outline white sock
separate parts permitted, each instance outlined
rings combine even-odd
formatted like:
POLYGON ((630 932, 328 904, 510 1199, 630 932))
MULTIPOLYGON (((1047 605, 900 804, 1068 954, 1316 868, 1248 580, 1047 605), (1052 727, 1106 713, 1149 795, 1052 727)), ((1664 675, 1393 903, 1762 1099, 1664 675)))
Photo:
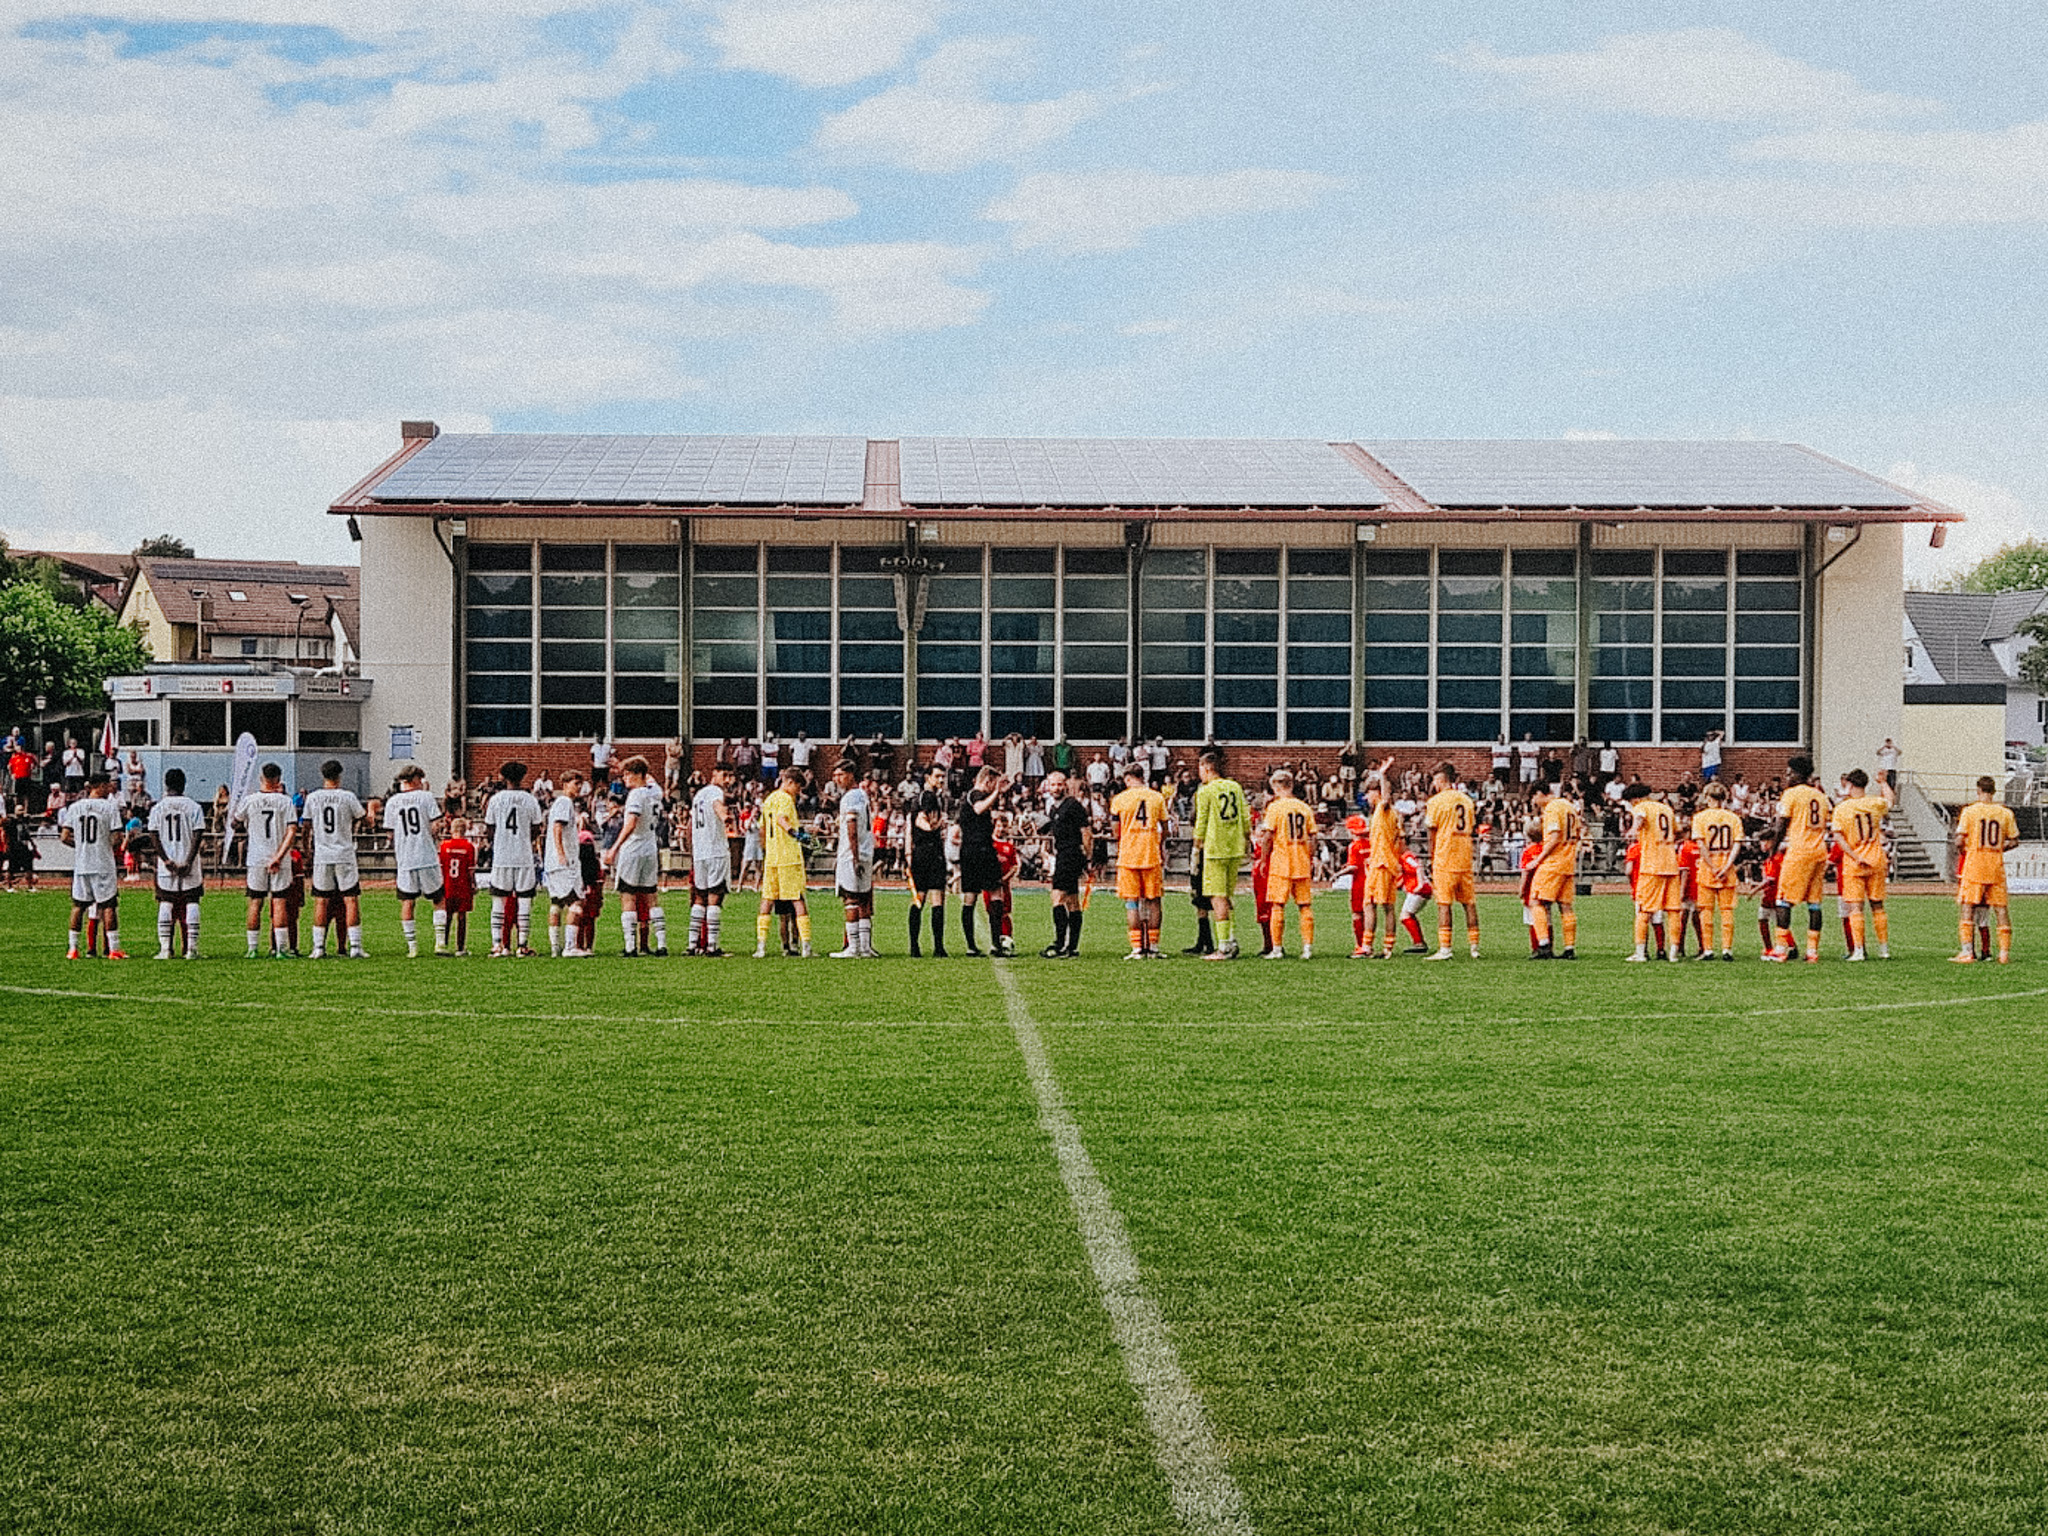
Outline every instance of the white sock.
POLYGON ((859 953, 868 954, 873 952, 872 942, 873 922, 872 917, 863 917, 856 923, 859 953))
POLYGON ((561 909, 554 909, 551 914, 548 930, 551 957, 559 957, 563 947, 562 940, 561 909))
POLYGON ((272 936, 273 948, 276 952, 283 953, 289 952, 291 945, 289 928, 275 925, 272 930, 272 936))
POLYGON ((436 947, 446 948, 449 923, 447 911, 437 908, 432 912, 431 921, 436 947))
POLYGON ((316 959, 324 957, 329 928, 324 923, 314 929, 311 940, 311 955, 316 959))
POLYGON ((418 924, 416 918, 402 918, 402 925, 403 934, 408 947, 416 945, 418 934, 418 924))
POLYGON ((563 928, 563 948, 565 953, 573 951, 580 953, 579 937, 582 919, 582 906, 580 901, 570 903, 566 910, 563 928))
POLYGON ((516 925, 518 945, 521 949, 530 947, 531 919, 533 900, 531 896, 519 896, 516 902, 516 925))
POLYGON ((200 902, 187 903, 186 912, 185 955, 188 959, 197 957, 199 953, 200 915, 201 911, 200 902))
POLYGON ((709 905, 706 909, 705 919, 706 947, 714 950, 720 947, 720 938, 722 911, 722 905, 709 905))
POLYGON ((625 950, 629 955, 638 951, 638 926, 635 912, 629 904, 622 908, 621 919, 625 950))
POLYGON ((159 902, 157 924, 160 952, 166 955, 170 952, 175 921, 173 904, 169 902, 159 902))
POLYGON ((258 954, 259 942, 259 932, 257 928, 252 927, 247 930, 247 953, 252 956, 258 954))
POLYGON ((346 928, 347 939, 350 955, 361 954, 363 950, 362 939, 362 929, 360 925, 351 925, 346 928))
POLYGON ((494 897, 491 902, 490 917, 490 931, 493 950, 502 948, 504 943, 504 914, 502 904, 494 897))
POLYGON ((651 911, 651 919, 654 949, 658 951, 665 950, 667 946, 666 939, 665 910, 660 904, 655 904, 651 911))
POLYGON ((107 946, 108 952, 121 952, 121 946, 118 927, 110 926, 106 928, 107 946))
POLYGON ((698 945, 700 933, 707 935, 703 942, 705 947, 709 947, 706 916, 707 908, 700 903, 693 903, 690 909, 690 941, 693 946, 698 945))

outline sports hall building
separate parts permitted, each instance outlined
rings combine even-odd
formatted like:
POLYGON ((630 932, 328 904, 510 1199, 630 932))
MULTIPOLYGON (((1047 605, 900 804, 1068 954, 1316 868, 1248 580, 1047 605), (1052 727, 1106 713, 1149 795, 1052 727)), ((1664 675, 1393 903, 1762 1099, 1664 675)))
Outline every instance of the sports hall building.
POLYGON ((511 754, 552 765, 582 757, 594 736, 632 747, 685 738, 701 760, 740 736, 937 738, 1015 732, 1087 746, 1120 736, 1252 746, 1263 756, 1330 757, 1346 742, 1481 765, 1493 740, 1615 741, 1626 769, 1675 774, 1694 765, 1705 733, 1723 730, 1729 766, 1766 778, 1805 745, 1831 777, 1901 732, 1902 542, 1910 526, 1957 521, 1954 511, 1799 445, 1764 442, 932 438, 440 434, 431 422, 407 422, 397 451, 331 506, 361 541, 361 659, 376 687, 364 726, 373 783, 400 759, 475 778, 511 754))

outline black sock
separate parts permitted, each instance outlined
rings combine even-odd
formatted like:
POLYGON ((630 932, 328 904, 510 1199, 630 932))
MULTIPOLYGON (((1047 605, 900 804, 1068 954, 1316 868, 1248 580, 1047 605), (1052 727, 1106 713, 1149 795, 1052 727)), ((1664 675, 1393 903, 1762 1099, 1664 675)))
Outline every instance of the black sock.
POLYGON ((1067 932, 1066 949, 1069 954, 1077 953, 1082 928, 1083 910, 1079 908, 1069 909, 1067 916, 1067 932))
POLYGON ((1065 949, 1069 927, 1068 911, 1064 906, 1054 905, 1052 913, 1055 936, 1054 949, 1065 949))
POLYGON ((934 955, 942 956, 946 953, 944 943, 944 919, 946 910, 943 905, 933 905, 930 914, 934 955))
POLYGON ((915 958, 921 955, 920 943, 922 924, 922 907, 914 904, 909 907, 908 918, 908 936, 909 954, 915 958))
POLYGON ((961 922, 966 950, 973 951, 976 946, 975 919, 975 902, 971 898, 963 902, 961 913, 961 922))
POLYGON ((1198 913, 1198 931, 1195 947, 1205 953, 1215 950, 1211 917, 1207 911, 1198 913))

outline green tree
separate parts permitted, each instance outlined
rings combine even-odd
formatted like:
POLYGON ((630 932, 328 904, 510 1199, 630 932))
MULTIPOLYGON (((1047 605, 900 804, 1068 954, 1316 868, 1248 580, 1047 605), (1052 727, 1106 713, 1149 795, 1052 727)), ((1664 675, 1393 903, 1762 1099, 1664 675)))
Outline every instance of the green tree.
POLYGON ((2032 639, 2035 643, 2019 655, 2017 664, 2020 678, 2039 693, 2048 695, 2048 614, 2040 614, 2021 623, 2017 632, 2032 639))
POLYGON ((133 554, 137 557, 177 558, 188 559, 195 558, 194 548, 188 543, 175 535, 159 534, 146 539, 134 549, 133 554))
POLYGON ((8 572, 17 577, 0 587, 0 719, 12 723, 33 718, 35 696, 44 694, 52 711, 93 709, 104 705, 102 685, 109 675, 137 671, 151 659, 138 629, 123 626, 102 607, 74 608, 60 601, 39 578, 19 579, 23 562, 8 563, 8 572))
POLYGON ((2004 546, 1955 579, 1952 590, 1971 592, 1996 592, 2048 588, 2048 541, 2025 540, 2004 546))

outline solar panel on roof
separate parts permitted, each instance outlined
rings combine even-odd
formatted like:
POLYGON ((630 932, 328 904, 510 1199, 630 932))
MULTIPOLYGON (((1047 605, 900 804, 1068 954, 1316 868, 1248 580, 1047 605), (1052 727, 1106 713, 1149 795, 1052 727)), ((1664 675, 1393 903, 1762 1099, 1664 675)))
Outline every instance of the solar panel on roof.
POLYGON ((1760 442, 1469 440, 1364 441, 1361 446, 1425 499, 1440 506, 1611 507, 1900 507, 1912 505, 1912 498, 1869 475, 1836 464, 1795 444, 1760 442))
POLYGON ((381 501, 484 503, 499 501, 852 506, 865 494, 866 439, 849 437, 662 436, 499 434, 445 434, 430 442, 372 488, 370 495, 381 501))
POLYGON ((1388 498, 1328 443, 1310 439, 1146 439, 904 438, 900 444, 901 496, 911 506, 1307 506, 1378 507, 1388 498))

